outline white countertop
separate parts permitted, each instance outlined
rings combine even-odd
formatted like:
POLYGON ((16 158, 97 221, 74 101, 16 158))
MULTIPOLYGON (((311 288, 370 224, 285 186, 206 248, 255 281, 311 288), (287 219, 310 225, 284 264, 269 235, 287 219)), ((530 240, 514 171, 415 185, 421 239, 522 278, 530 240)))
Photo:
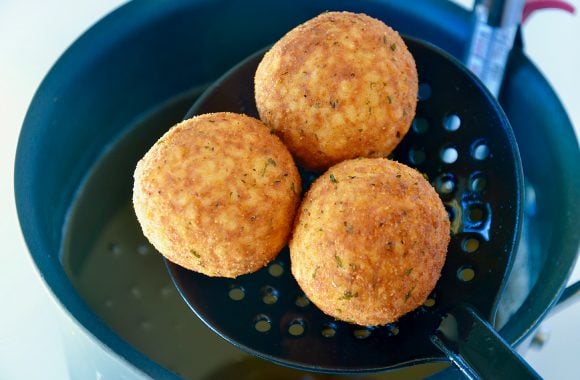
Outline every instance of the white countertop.
MULTIPOLYGON (((15 210, 13 188, 13 166, 18 135, 26 111, 36 89, 46 73, 62 52, 84 31, 108 12, 126 2, 122 0, 1 0, 0 5, 0 179, 0 235, 2 243, 0 254, 0 303, 0 379, 67 379, 65 359, 56 325, 58 316, 56 303, 51 299, 28 254, 21 234, 15 210)), ((548 79, 560 97, 579 135, 580 115, 580 18, 560 11, 545 11, 534 14, 524 28, 526 51, 548 79)), ((540 350, 532 349, 525 354, 526 359, 546 379, 578 379, 577 366, 580 348, 580 303, 543 322, 543 330, 549 334, 548 342, 540 350)), ((577 264, 571 280, 580 280, 580 265, 577 264)), ((467 6, 473 3, 469 0, 455 0, 467 6)), ((580 9, 580 0, 570 2, 580 9)))

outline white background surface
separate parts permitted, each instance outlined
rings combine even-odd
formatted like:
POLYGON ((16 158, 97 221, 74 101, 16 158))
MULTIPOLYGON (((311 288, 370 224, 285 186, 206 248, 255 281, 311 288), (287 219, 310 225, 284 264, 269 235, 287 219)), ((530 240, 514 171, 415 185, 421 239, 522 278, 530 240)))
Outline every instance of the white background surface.
MULTIPOLYGON (((29 103, 42 78, 61 53, 84 31, 104 15, 126 1, 120 0, 23 0, 0 0, 0 242, 0 379, 67 379, 65 360, 56 324, 60 311, 44 286, 28 255, 19 229, 14 202, 13 187, 13 164, 19 130, 29 103)), ((580 18, 560 11, 546 11, 534 14, 524 28, 526 50, 554 87, 562 100, 577 130, 580 125, 580 18)), ((578 379, 578 361, 580 357, 580 303, 543 323, 543 328, 550 336, 547 344, 540 350, 530 350, 525 356, 532 366, 547 379, 578 379)), ((576 265, 573 279, 580 279, 580 265, 576 265)), ((456 0, 469 6, 473 1, 456 0)), ((580 0, 571 1, 578 9, 580 0)))

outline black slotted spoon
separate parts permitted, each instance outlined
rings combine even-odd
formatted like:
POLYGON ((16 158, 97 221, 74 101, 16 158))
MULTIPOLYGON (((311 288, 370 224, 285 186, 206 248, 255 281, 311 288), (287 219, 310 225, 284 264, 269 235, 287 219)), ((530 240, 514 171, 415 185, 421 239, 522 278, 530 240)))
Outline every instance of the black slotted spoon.
MULTIPOLYGON (((522 212, 523 176, 517 145, 506 117, 498 104, 479 81, 451 56, 430 44, 406 36, 405 41, 416 62, 420 81, 417 113, 411 129, 392 155, 393 159, 411 166, 426 174, 446 205, 451 221, 451 240, 441 278, 427 302, 395 323, 378 327, 365 327, 334 320, 309 302, 291 275, 288 248, 284 249, 272 264, 258 272, 233 279, 207 277, 166 261, 171 276, 181 295, 199 318, 218 334, 236 346, 261 358, 300 369, 336 373, 357 373, 382 371, 424 362, 451 360, 468 377, 498 378, 506 376, 540 378, 495 331, 491 325, 511 267, 518 243, 522 212)), ((209 112, 230 111, 258 117, 254 101, 253 82, 255 71, 265 51, 261 51, 242 62, 219 79, 193 106, 186 117, 209 112)), ((316 173, 301 171, 305 190, 316 177, 316 173)))

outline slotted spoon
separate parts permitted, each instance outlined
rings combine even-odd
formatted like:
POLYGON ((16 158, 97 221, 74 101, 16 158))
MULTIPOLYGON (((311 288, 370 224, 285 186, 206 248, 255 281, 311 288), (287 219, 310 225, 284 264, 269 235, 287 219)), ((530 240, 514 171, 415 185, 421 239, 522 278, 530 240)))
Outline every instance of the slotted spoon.
MULTIPOLYGON (((236 346, 257 356, 281 364, 307 370, 336 373, 354 373, 383 371, 422 362, 451 360, 468 377, 498 378, 506 375, 532 378, 539 377, 495 331, 492 326, 499 299, 502 295, 518 243, 522 211, 523 175, 517 146, 507 119, 499 105, 479 81, 456 60, 440 49, 423 41, 407 37, 405 41, 416 62, 420 81, 417 112, 411 129, 392 155, 393 159, 411 166, 426 174, 446 205, 451 221, 451 241, 441 278, 427 302, 395 323, 379 327, 365 327, 338 321, 324 314, 304 296, 291 274, 287 248, 267 267, 257 272, 234 279, 210 278, 167 262, 170 275, 182 296, 197 316, 218 334, 236 346)), ((209 112, 230 111, 258 117, 254 101, 253 84, 254 73, 265 51, 261 51, 242 62, 219 79, 193 106, 186 117, 209 112)), ((302 171, 304 189, 308 187, 318 174, 302 171)))

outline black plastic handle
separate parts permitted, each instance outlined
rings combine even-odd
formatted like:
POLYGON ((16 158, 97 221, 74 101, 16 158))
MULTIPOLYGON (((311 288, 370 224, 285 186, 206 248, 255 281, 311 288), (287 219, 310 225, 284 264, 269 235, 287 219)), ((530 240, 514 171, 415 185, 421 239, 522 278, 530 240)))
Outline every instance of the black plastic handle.
POLYGON ((578 281, 567 287, 563 292, 555 306, 549 311, 548 318, 556 314, 570 306, 575 303, 580 301, 580 279, 578 281))
POLYGON ((459 369, 467 378, 474 379, 541 379, 541 378, 507 342, 494 330, 492 326, 480 317, 473 309, 466 305, 460 305, 452 309, 443 320, 436 334, 431 336, 432 343, 446 355, 459 369))

